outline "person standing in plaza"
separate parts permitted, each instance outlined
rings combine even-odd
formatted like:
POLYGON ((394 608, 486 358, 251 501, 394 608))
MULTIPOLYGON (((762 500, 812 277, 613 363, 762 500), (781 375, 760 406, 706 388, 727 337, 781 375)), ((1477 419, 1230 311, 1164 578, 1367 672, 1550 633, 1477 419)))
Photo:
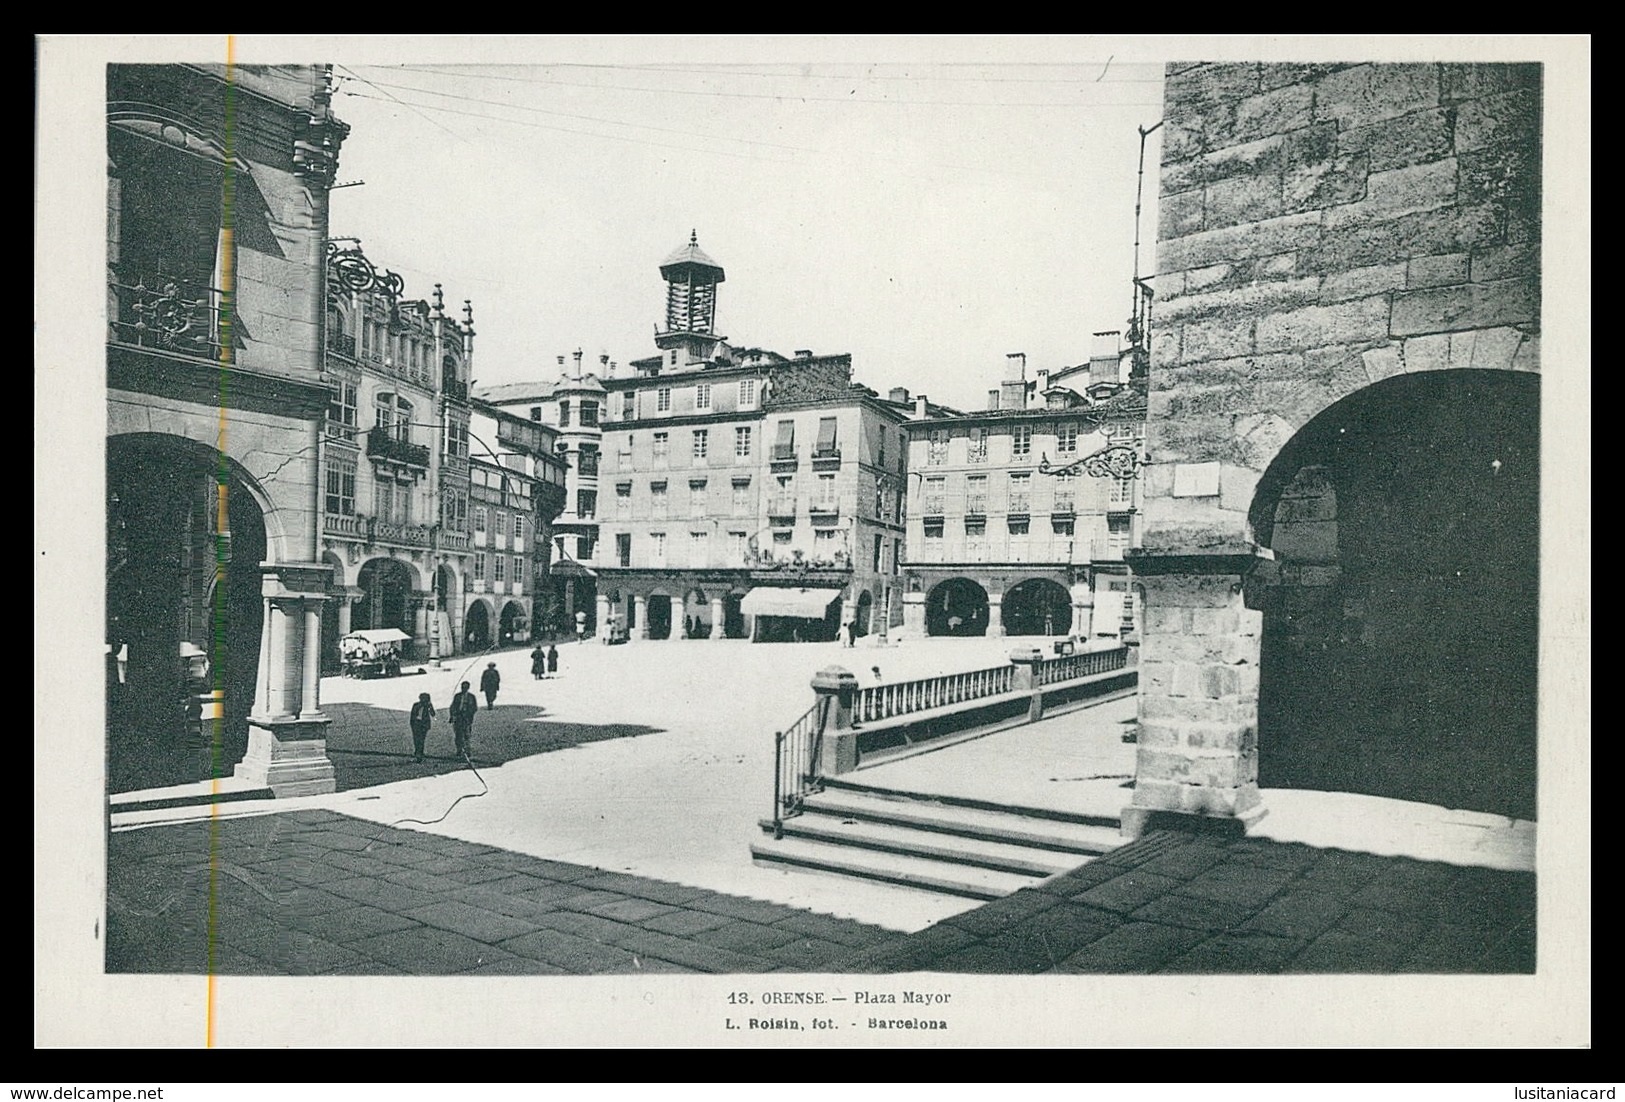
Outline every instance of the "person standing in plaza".
POLYGON ((487 710, 492 710, 500 687, 500 674, 494 662, 490 662, 481 677, 480 688, 487 701, 487 710))
POLYGON ((559 654, 556 645, 550 645, 547 652, 547 668, 549 674, 556 674, 558 670, 559 658, 559 654))
POLYGON ((586 613, 582 610, 577 610, 575 614, 575 621, 576 633, 578 642, 584 641, 586 633, 586 613))
POLYGON ((453 729, 457 755, 466 757, 470 750, 472 724, 478 709, 477 701, 470 689, 470 682, 464 681, 451 703, 449 714, 453 729))
POLYGON ((436 713, 428 693, 421 693, 416 703, 412 706, 409 717, 409 721, 414 747, 414 763, 422 763, 425 759, 425 742, 433 719, 436 713))
POLYGON ((546 653, 538 643, 531 653, 531 666, 533 677, 540 680, 546 672, 546 653))

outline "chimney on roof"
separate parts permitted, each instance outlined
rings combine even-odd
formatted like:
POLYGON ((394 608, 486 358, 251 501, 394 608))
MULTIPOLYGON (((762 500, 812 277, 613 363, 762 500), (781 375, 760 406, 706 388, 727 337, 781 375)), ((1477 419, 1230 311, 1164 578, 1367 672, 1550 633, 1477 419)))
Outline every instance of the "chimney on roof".
POLYGON ((988 401, 987 408, 990 410, 998 410, 1000 406, 1001 390, 997 388, 993 388, 988 391, 988 401))
POLYGON ((1025 367, 1026 358, 1024 353, 1009 353, 1007 357, 1007 366, 1001 389, 999 408, 1018 410, 1026 408, 1027 390, 1025 367))
POLYGON ((928 416, 928 400, 926 395, 922 393, 914 396, 915 410, 915 419, 920 420, 925 420, 928 416))
POLYGON ((583 351, 578 348, 573 354, 574 378, 578 380, 582 379, 582 373, 583 351))
POLYGON ((1093 333, 1090 356, 1091 362, 1095 359, 1108 357, 1116 358, 1119 353, 1121 332, 1113 330, 1093 333))
POLYGON ((799 360, 804 360, 812 358, 813 352, 809 349, 799 349, 795 351, 795 358, 799 360))
POLYGON ((1119 330, 1094 333, 1091 351, 1089 376, 1091 385, 1103 382, 1115 383, 1119 381, 1123 354, 1121 348, 1119 330))
POLYGON ((904 387, 894 387, 889 392, 888 397, 891 402, 902 404, 907 404, 910 400, 910 394, 908 388, 904 387))
POLYGON ((609 357, 606 352, 599 356, 600 372, 601 375, 607 375, 609 367, 610 361, 609 357))

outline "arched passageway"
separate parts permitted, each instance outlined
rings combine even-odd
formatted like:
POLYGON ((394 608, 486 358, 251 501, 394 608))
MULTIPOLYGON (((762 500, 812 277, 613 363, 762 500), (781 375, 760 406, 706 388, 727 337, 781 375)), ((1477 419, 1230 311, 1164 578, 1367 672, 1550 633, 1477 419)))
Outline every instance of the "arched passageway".
POLYGON ((648 624, 647 638, 661 640, 670 638, 673 626, 672 618, 673 602, 670 596, 665 594, 652 594, 646 601, 646 613, 648 624))
POLYGON ((854 618, 855 629, 854 633, 855 637, 867 636, 872 629, 871 623, 873 612, 874 599, 870 591, 864 590, 859 595, 857 599, 854 618))
POLYGON ((465 650, 470 652, 489 649, 492 645, 491 618, 487 604, 482 600, 476 600, 470 605, 465 614, 464 637, 465 650))
POLYGON ((1264 611, 1259 700, 1259 785, 1359 792, 1528 818, 1535 814, 1539 539, 1539 393, 1537 377, 1501 372, 1449 371, 1396 377, 1353 394, 1316 417, 1287 444, 1260 482, 1250 516, 1259 539, 1278 556, 1279 577, 1250 596, 1264 611))
POLYGON ((989 621, 989 606, 986 591, 975 582, 965 578, 953 578, 940 583, 927 594, 925 614, 927 635, 936 636, 980 636, 986 633, 989 621))
POLYGON ((697 639, 709 638, 711 614, 707 596, 703 590, 696 588, 687 593, 684 600, 683 619, 684 638, 697 639))
POLYGON ((528 630, 525 612, 523 606, 513 600, 503 604, 500 616, 500 639, 503 646, 527 642, 528 630))
POLYGON ((247 749, 247 717, 253 706, 263 620, 260 565, 269 556, 263 511, 234 467, 213 450, 183 438, 144 434, 110 438, 107 456, 107 714, 109 787, 116 792, 185 782, 228 773, 247 749), (223 698, 219 742, 214 746, 215 724, 188 701, 218 691, 223 698), (222 487, 226 504, 225 531, 221 531, 219 510, 222 487))
POLYGON ((1051 636, 1069 634, 1072 622, 1071 598, 1066 588, 1053 580, 1036 578, 1026 580, 1007 590, 1002 601, 1002 618, 1005 634, 1010 636, 1041 635, 1051 636))
POLYGON ((352 615, 352 630, 395 628, 415 638, 412 644, 402 644, 406 657, 414 657, 410 649, 418 643, 412 612, 413 577, 411 568, 399 560, 387 558, 375 558, 365 563, 358 573, 357 584, 362 593, 352 615))

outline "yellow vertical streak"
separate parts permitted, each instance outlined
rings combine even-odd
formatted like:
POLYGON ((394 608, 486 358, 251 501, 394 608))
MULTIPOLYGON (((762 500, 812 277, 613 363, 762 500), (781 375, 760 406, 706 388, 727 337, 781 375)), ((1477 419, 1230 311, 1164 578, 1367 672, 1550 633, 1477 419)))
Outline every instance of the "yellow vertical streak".
MULTIPOLYGON (((232 94, 235 58, 235 35, 226 35, 225 111, 226 178, 220 247, 223 258, 221 266, 222 334, 220 357, 222 380, 217 439, 217 447, 224 468, 228 419, 224 392, 225 370, 231 359, 234 335, 231 331, 234 285, 233 215, 232 160, 234 153, 234 98, 232 94)), ((216 933, 218 868, 218 803, 215 799, 210 806, 210 873, 205 1046, 213 1049, 216 1041, 217 978, 213 963, 216 933)), ((218 484, 216 533, 229 531, 227 481, 222 477, 218 484)), ((222 736, 223 717, 213 718, 214 729, 213 750, 217 759, 222 736)), ((211 795, 218 797, 218 762, 213 760, 211 770, 211 795)), ((225 585, 218 581, 215 588, 217 607, 224 599, 225 585)), ((221 683, 222 673, 216 670, 215 683, 221 683)))

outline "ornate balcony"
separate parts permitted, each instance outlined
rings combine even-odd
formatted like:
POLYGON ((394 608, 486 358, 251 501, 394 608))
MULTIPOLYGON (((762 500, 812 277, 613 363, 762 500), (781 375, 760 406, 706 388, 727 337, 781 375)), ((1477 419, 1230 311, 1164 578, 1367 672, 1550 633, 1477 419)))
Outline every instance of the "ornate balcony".
POLYGON ((447 377, 442 380, 442 391, 446 399, 461 402, 468 402, 469 389, 467 384, 455 378, 447 377))
POLYGON ((366 451, 369 458, 399 463, 409 466, 427 468, 430 461, 430 454, 427 446, 414 444, 391 436, 384 432, 375 430, 367 435, 366 451))
POLYGON ((230 331, 230 316, 224 305, 229 296, 218 289, 165 276, 137 276, 133 284, 109 280, 114 299, 109 338, 115 341, 219 362, 234 360, 234 348, 225 341, 230 331))
POLYGON ((393 544, 411 547, 429 547, 429 529, 425 526, 404 526, 373 519, 372 524, 372 537, 375 542, 393 544))

